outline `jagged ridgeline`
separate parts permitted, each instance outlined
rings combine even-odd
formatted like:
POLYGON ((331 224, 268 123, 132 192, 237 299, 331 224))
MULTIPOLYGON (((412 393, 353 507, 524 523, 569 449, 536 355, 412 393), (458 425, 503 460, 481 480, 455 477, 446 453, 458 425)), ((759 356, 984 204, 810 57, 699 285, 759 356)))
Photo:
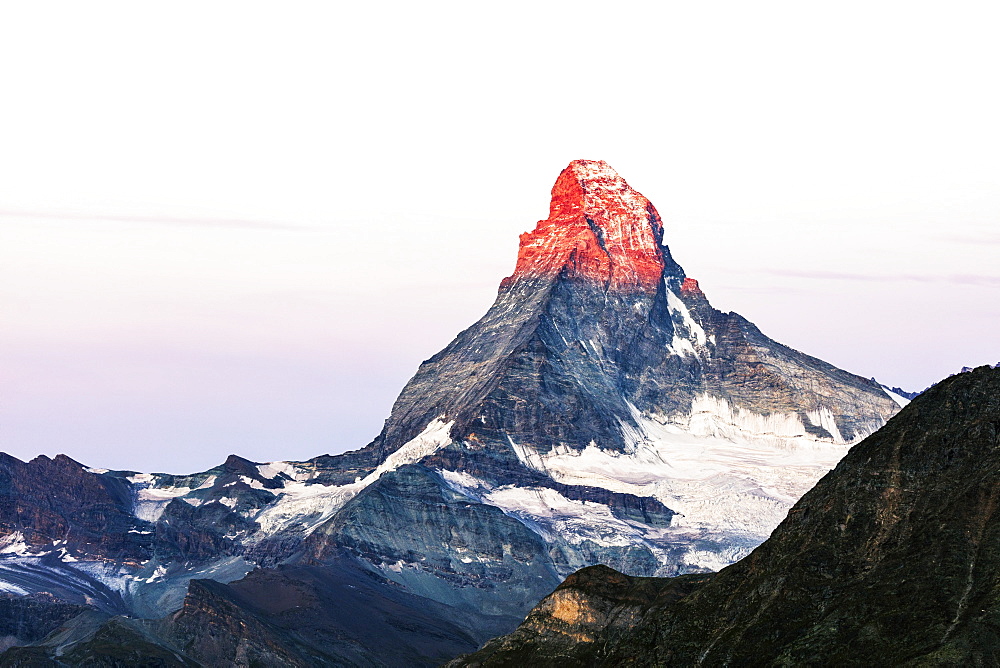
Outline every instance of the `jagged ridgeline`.
POLYGON ((881 427, 900 407, 878 384, 772 341, 742 316, 717 310, 669 254, 657 209, 602 161, 571 162, 554 183, 549 217, 521 237, 517 263, 487 314, 420 367, 398 398, 381 433, 364 449, 302 462, 256 463, 234 456, 210 471, 184 476, 87 468, 68 458, 0 459, 0 585, 14 596, 47 591, 69 604, 86 605, 102 614, 152 620, 182 609, 166 626, 118 625, 107 633, 169 639, 172 649, 200 661, 223 661, 233 647, 260 660, 434 663, 514 628, 532 606, 574 570, 601 562, 635 577, 716 571, 746 554, 767 537, 793 503, 859 440, 881 427), (436 641, 416 642, 421 632, 399 637, 394 656, 369 631, 380 623, 395 629, 403 618, 423 620, 416 627, 450 629, 436 641), (323 606, 324 597, 351 585, 373 593, 349 618, 323 606), (266 582, 297 593, 268 603, 266 582), (343 643, 317 643, 320 628, 337 629, 343 643), (232 648, 208 631, 222 619, 232 648), (268 629, 268 643, 255 643, 247 628, 268 629), (296 622, 292 609, 310 610, 309 625, 296 622), (192 577, 212 583, 190 587, 192 577))
POLYGON ((1000 656, 1000 521, 1000 370, 983 367, 948 378, 919 396, 881 430, 858 445, 793 508, 771 537, 748 557, 716 574, 661 578, 634 578, 602 566, 580 570, 537 606, 514 634, 490 642, 482 651, 451 664, 474 666, 527 665, 689 666, 694 665, 996 665, 1000 656))

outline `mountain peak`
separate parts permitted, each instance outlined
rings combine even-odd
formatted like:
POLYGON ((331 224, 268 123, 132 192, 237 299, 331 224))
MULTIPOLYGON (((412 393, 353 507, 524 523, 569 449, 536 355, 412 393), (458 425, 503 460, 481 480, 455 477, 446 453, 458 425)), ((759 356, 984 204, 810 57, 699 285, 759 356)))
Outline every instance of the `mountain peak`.
POLYGON ((608 193, 627 191, 634 192, 621 176, 605 161, 574 160, 561 172, 553 187, 549 219, 585 214, 592 208, 598 199, 607 199, 608 193))
POLYGON ((564 273, 568 276, 604 284, 608 289, 649 291, 654 289, 662 278, 665 264, 662 248, 662 225, 658 214, 649 200, 629 186, 606 161, 574 160, 561 173, 553 186, 549 217, 539 222, 535 230, 521 235, 517 266, 513 275, 504 281, 502 288, 519 279, 555 276, 564 273))
POLYGON ((681 286, 681 294, 684 296, 691 296, 704 297, 704 294, 701 289, 697 280, 686 276, 681 286))

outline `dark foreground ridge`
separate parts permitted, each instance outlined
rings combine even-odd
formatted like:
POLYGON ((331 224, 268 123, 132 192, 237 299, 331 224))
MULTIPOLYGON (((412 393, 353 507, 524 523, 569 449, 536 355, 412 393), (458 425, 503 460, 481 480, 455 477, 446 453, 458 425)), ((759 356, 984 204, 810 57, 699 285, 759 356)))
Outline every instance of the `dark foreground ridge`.
POLYGON ((1000 459, 1000 370, 983 367, 948 379, 927 390, 879 431, 859 444, 797 504, 770 538, 743 560, 711 576, 690 575, 671 579, 629 577, 600 565, 577 572, 537 606, 514 633, 491 641, 480 651, 451 663, 455 666, 546 665, 713 665, 997 665, 1000 654, 1000 459))

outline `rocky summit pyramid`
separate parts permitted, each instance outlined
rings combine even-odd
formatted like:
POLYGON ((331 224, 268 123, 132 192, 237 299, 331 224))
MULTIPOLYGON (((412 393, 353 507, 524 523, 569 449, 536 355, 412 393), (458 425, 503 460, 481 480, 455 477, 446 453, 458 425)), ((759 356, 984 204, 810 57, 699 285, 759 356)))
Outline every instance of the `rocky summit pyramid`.
POLYGON ((234 456, 212 470, 184 476, 89 469, 68 458, 0 459, 0 586, 14 597, 48 591, 66 605, 85 605, 103 614, 152 619, 181 610, 153 629, 122 622, 103 631, 116 637, 158 638, 185 657, 218 665, 238 650, 247 661, 419 664, 444 660, 514 626, 536 602, 575 569, 603 562, 631 575, 668 575, 716 570, 742 557, 767 537, 793 503, 858 441, 883 425, 900 407, 879 385, 773 341, 740 315, 717 311, 665 247, 663 226, 654 206, 602 161, 577 160, 560 173, 553 189, 549 216, 521 238, 517 264, 485 316, 421 366, 399 396, 381 433, 365 449, 299 462, 256 463, 234 456), (353 599, 367 602, 349 615, 323 602, 351 588, 353 599), (390 653, 376 629, 402 629, 390 653))
POLYGON ((920 395, 882 429, 857 446, 793 508, 771 537, 747 558, 715 574, 662 578, 633 578, 599 565, 579 571, 536 607, 515 633, 491 642, 480 652, 452 664, 474 666, 844 666, 901 665, 996 666, 1000 655, 1000 523, 995 523, 1000 487, 1000 371, 986 366, 946 379, 920 395))
POLYGON ((794 501, 843 456, 851 444, 878 429, 900 407, 879 385, 772 341, 741 315, 714 310, 694 279, 687 277, 663 243, 663 226, 654 206, 604 162, 577 160, 562 171, 553 188, 549 217, 521 237, 515 273, 502 281, 496 302, 484 317, 421 367, 397 400, 381 434, 369 448, 374 462, 420 462, 456 492, 520 520, 549 545, 556 569, 598 561, 638 574, 669 574, 719 568, 739 558, 768 535, 794 501))

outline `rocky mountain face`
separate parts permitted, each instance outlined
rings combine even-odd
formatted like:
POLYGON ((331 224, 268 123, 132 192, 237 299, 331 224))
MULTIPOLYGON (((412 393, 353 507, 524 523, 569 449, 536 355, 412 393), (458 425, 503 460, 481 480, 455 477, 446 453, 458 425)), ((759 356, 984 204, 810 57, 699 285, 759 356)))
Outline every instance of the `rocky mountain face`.
POLYGON ((1000 651, 1000 558, 1000 523, 996 522, 1000 488, 1000 370, 983 367, 945 380, 923 393, 882 429, 858 445, 793 508, 771 537, 747 558, 713 575, 667 579, 630 577, 599 565, 576 573, 536 607, 514 634, 491 642, 481 651, 452 665, 995 665, 1000 651))
MULTIPOLYGON (((746 554, 767 537, 793 503, 849 450, 898 411, 900 404, 877 384, 775 342, 741 316, 717 310, 669 254, 657 210, 604 162, 580 160, 563 169, 553 189, 549 216, 521 238, 517 263, 486 315, 422 365, 400 394, 381 433, 365 449, 299 462, 256 463, 234 456, 212 470, 185 476, 90 469, 68 458, 0 459, 0 589, 21 595, 42 591, 112 616, 108 633, 158 638, 169 655, 214 664, 228 651, 208 633, 215 623, 266 629, 273 646, 247 650, 294 663, 396 661, 370 654, 372 637, 322 606, 313 608, 315 624, 339 628, 342 649, 324 658, 286 622, 293 618, 246 593, 251 584, 269 576, 321 598, 333 591, 315 581, 317 569, 376 588, 386 605, 360 609, 354 619, 384 619, 395 609, 397 629, 415 609, 447 629, 435 649, 409 636, 399 660, 411 665, 441 661, 446 652, 470 651, 489 637, 514 628, 536 602, 576 569, 602 562, 634 577, 716 571, 746 554), (170 622, 152 626, 135 620, 169 618, 170 622)), ((58 651, 86 645, 73 634, 58 651)))

